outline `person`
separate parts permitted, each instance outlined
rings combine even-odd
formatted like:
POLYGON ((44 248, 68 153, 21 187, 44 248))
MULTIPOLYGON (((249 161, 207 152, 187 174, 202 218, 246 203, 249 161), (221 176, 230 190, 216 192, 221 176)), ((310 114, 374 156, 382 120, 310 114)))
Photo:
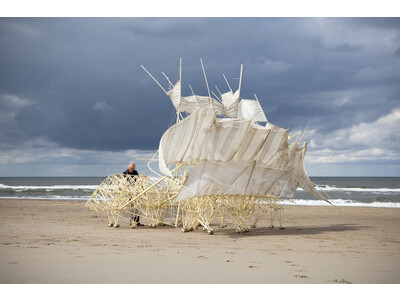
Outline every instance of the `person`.
MULTIPOLYGON (((128 167, 129 168, 122 173, 125 175, 130 175, 137 176, 139 175, 136 169, 135 169, 136 167, 134 162, 131 162, 128 167)), ((136 177, 135 180, 136 182, 136 177)))
MULTIPOLYGON (((133 209, 134 205, 135 204, 131 203, 132 211, 131 209, 130 221, 130 225, 136 227, 132 224, 132 220, 135 222, 133 223, 138 225, 136 226, 145 226, 138 221, 140 221, 140 217, 137 213, 137 210, 133 209)), ((136 175, 137 176, 139 176, 138 171, 137 173, 136 167, 134 162, 131 162, 128 167, 128 169, 123 172, 123 174, 126 178, 126 175, 135 176, 135 177, 133 177, 134 182, 136 182, 136 175)))

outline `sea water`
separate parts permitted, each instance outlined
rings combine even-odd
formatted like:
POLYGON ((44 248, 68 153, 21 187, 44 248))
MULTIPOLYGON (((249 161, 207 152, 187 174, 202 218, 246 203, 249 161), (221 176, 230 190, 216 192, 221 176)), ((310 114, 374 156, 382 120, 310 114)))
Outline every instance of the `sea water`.
MULTIPOLYGON (((338 206, 390 207, 395 207, 400 208, 400 177, 311 177, 310 179, 317 185, 317 189, 322 193, 328 195, 332 202, 338 206)), ((28 199, 69 200, 87 201, 98 186, 105 178, 103 177, 0 177, 0 198, 28 199)), ((299 187, 294 198, 295 199, 282 199, 280 203, 290 205, 309 205, 314 206, 329 205, 329 204, 306 193, 299 187)))

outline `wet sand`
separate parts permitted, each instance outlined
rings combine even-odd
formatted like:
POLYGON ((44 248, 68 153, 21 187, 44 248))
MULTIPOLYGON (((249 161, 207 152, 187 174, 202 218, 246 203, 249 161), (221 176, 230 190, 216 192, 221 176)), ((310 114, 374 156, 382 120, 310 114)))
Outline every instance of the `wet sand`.
POLYGON ((121 220, 121 228, 108 228, 106 215, 89 211, 82 202, 73 201, 0 199, 0 251, 0 283, 216 283, 322 283, 326 284, 347 283, 400 283, 400 208, 367 208, 343 207, 339 210, 333 207, 286 206, 284 212, 285 230, 268 228, 269 222, 268 218, 259 222, 256 228, 247 233, 235 233, 232 223, 223 229, 218 229, 218 223, 214 223, 215 235, 209 235, 201 230, 185 233, 176 228, 168 226, 150 228, 146 226, 131 230, 127 220, 121 220))

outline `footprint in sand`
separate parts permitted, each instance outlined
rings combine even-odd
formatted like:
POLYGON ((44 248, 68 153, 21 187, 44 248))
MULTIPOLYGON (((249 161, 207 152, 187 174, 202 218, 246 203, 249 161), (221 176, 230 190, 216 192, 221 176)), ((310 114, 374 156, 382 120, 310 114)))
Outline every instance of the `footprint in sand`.
POLYGON ((340 281, 337 279, 336 279, 332 281, 337 283, 344 284, 351 284, 353 283, 347 280, 343 279, 340 280, 340 281))
POLYGON ((294 277, 299 278, 310 278, 308 276, 304 275, 296 274, 298 275, 294 275, 294 277))

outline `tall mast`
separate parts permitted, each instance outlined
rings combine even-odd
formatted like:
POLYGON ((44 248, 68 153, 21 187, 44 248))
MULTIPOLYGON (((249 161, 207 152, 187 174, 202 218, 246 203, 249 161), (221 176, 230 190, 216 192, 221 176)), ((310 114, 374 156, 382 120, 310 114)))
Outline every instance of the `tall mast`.
POLYGON ((147 71, 147 70, 142 64, 141 66, 146 73, 154 80, 165 93, 168 94, 167 92, 155 78, 151 75, 149 71, 147 71))
POLYGON ((221 97, 222 95, 217 86, 215 85, 216 90, 217 90, 220 95, 221 97))
MULTIPOLYGON (((182 86, 181 78, 182 76, 182 58, 180 58, 179 74, 180 90, 180 96, 181 98, 182 86)), ((177 122, 176 120, 177 124, 179 122, 180 110, 180 102, 179 100, 179 105, 176 112, 177 114, 177 122)))
POLYGON ((229 89, 230 89, 231 92, 233 92, 224 74, 223 75, 223 76, 227 84, 229 89))
POLYGON ((202 66, 203 72, 205 79, 206 84, 209 96, 209 101, 211 105, 211 108, 213 108, 213 104, 210 92, 208 83, 204 67, 202 59, 200 57, 200 61, 202 66))
POLYGON ((191 88, 192 95, 195 95, 193 90, 190 84, 189 85, 190 90, 191 88))
POLYGON ((170 89, 172 85, 173 88, 173 84, 172 83, 168 77, 164 72, 161 72, 167 80, 169 83, 169 87, 170 89))
POLYGON ((209 87, 205 71, 202 59, 200 57, 200 60, 202 67, 203 72, 206 84, 209 96, 211 98, 209 87))
POLYGON ((240 76, 239 85, 239 89, 238 87, 239 91, 239 95, 240 93, 242 79, 243 68, 243 64, 241 64, 240 76))
POLYGON ((179 75, 179 79, 181 82, 182 68, 182 58, 180 58, 180 62, 179 75))

